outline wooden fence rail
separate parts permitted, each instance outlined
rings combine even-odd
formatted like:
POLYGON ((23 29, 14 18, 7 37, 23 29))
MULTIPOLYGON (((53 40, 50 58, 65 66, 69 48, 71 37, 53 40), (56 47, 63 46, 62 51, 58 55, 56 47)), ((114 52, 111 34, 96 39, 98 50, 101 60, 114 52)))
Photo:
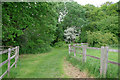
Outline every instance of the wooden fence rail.
POLYGON ((2 51, 0 51, 0 55, 7 53, 8 53, 8 59, 4 61, 1 63, 0 62, 0 67, 1 67, 6 63, 8 62, 8 69, 0 76, 0 80, 8 73, 8 77, 10 74, 10 70, 15 64, 15 69, 17 67, 17 63, 19 55, 19 46, 14 47, 16 48, 10 48, 6 50, 2 51), (10 60, 12 59, 15 58, 15 62, 10 66, 10 60), (10 56, 12 51, 14 51, 15 54, 11 57, 10 56))
POLYGON ((109 49, 109 47, 105 46, 107 47, 102 46, 101 48, 91 47, 86 46, 88 45, 83 45, 83 42, 82 45, 76 44, 78 45, 74 44, 73 46, 71 45, 69 43, 69 54, 72 52, 74 52, 74 58, 76 55, 76 50, 74 49, 78 48, 82 48, 83 52, 79 54, 82 54, 83 56, 82 55, 83 61, 83 63, 86 62, 86 56, 87 56, 91 57, 95 59, 99 59, 100 61, 100 73, 102 76, 103 74, 105 78, 107 70, 107 64, 109 63, 114 64, 118 64, 116 65, 120 66, 120 63, 115 62, 111 61, 108 61, 108 52, 118 52, 118 50, 113 49, 109 49), (87 49, 90 49, 101 50, 101 57, 100 58, 98 57, 93 56, 85 54, 87 53, 87 49), (73 50, 72 48, 73 47, 73 50))

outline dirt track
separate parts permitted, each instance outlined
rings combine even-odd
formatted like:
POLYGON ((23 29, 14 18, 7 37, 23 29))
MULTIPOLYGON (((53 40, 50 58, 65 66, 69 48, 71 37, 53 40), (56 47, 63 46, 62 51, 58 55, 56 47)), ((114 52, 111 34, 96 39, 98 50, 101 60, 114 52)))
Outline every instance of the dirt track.
POLYGON ((64 61, 64 68, 65 74, 69 76, 71 78, 91 78, 93 77, 88 77, 88 73, 86 72, 82 72, 77 68, 72 65, 72 64, 65 60, 64 61))

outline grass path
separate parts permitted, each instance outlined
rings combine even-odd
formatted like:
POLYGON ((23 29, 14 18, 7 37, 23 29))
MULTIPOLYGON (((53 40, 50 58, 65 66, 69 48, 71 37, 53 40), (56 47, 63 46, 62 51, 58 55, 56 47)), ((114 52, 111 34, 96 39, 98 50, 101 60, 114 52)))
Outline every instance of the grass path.
POLYGON ((67 51, 69 50, 65 49, 61 48, 63 49, 58 48, 60 49, 55 49, 49 52, 50 53, 40 54, 32 54, 20 55, 20 56, 17 68, 15 69, 16 68, 12 68, 10 74, 11 74, 10 77, 21 78, 65 78, 68 76, 64 74, 63 63, 64 65, 64 56, 65 56, 67 51))
MULTIPOLYGON (((87 73, 84 69, 88 71, 90 73, 88 74, 97 75, 95 76, 99 77, 99 67, 100 63, 99 62, 101 61, 88 57, 87 56, 87 60, 86 64, 82 64, 82 63, 71 58, 70 59, 66 59, 71 63, 72 63, 72 65, 67 63, 63 63, 65 62, 64 59, 68 53, 68 49, 66 48, 53 48, 50 52, 41 54, 28 54, 20 55, 20 56, 19 60, 17 64, 17 68, 15 68, 13 67, 10 72, 10 78, 64 78, 77 77, 81 78, 79 77, 86 77, 88 76, 84 73, 87 73), (77 66, 77 68, 73 67, 76 66, 77 66), (80 71, 78 70, 82 70, 82 72, 80 71), (66 65, 67 64, 69 65, 66 65), (73 65, 75 66, 72 66, 73 65), (66 67, 68 68, 65 68, 66 67), (78 68, 80 69, 77 69, 78 68)), ((113 65, 108 63, 108 68, 109 70, 107 75, 108 75, 109 78, 112 74, 112 77, 116 76, 118 68, 116 65, 113 65)), ((109 53, 110 57, 109 59, 112 60, 117 60, 115 59, 114 58, 116 57, 116 53, 114 56, 111 56, 114 53, 109 53), (113 59, 112 58, 113 57, 113 59)), ((91 50, 89 50, 89 52, 87 54, 93 55, 91 50)), ((83 59, 80 57, 82 56, 77 54, 76 58, 77 56, 79 59, 83 59)), ((7 68, 7 63, 4 68, 3 67, 4 72, 7 68)), ((93 54, 96 56, 99 54, 93 54)), ((96 53, 97 53, 97 51, 93 51, 96 53)), ((5 79, 7 76, 6 74, 5 79)), ((73 55, 72 52, 71 55, 73 55)))

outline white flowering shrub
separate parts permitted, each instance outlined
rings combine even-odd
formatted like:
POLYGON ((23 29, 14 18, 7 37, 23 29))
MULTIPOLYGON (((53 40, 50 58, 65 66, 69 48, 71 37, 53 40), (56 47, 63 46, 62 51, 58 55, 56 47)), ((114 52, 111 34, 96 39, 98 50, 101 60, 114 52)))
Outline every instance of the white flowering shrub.
POLYGON ((71 43, 73 41, 74 42, 76 38, 76 37, 80 35, 80 30, 78 31, 77 32, 76 27, 70 27, 65 30, 64 31, 65 41, 69 43, 71 43))

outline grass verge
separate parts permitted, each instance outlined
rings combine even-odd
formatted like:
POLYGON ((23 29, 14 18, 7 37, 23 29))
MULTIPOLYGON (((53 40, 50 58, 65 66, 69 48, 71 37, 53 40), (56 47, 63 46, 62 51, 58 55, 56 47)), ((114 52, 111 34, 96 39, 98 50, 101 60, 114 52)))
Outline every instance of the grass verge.
MULTIPOLYGON (((13 67, 10 71, 10 76, 9 78, 65 78, 68 76, 64 74, 63 63, 64 65, 64 57, 66 54, 68 50, 63 48, 55 48, 50 51, 51 52, 40 54, 28 54, 20 55, 20 56, 19 60, 17 64, 17 68, 13 67)), ((6 64, 2 67, 3 71, 4 72, 7 68, 7 64, 6 64)), ((4 78, 8 78, 7 75, 6 74, 4 78)))
MULTIPOLYGON (((82 71, 87 71, 89 74, 89 76, 92 76, 96 78, 103 78, 103 76, 100 76, 100 60, 95 59, 88 56, 87 57, 86 63, 82 63, 82 55, 79 54, 74 58, 70 56, 73 56, 73 54, 69 55, 68 54, 66 60, 67 60, 73 64, 73 65, 77 67, 82 71)), ((110 63, 108 63, 108 67, 107 71, 106 78, 118 78, 118 66, 110 63)))

